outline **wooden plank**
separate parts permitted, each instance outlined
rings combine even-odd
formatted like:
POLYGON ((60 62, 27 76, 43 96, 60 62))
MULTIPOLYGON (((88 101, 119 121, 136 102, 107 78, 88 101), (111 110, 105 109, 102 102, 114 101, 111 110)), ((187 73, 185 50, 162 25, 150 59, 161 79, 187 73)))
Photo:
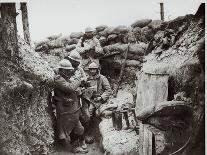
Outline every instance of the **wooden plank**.
POLYGON ((22 21, 23 25, 24 37, 25 40, 29 45, 31 42, 29 30, 28 14, 27 7, 27 3, 21 3, 21 8, 20 8, 22 12, 22 21))
POLYGON ((152 152, 153 148, 153 143, 152 145, 153 139, 152 141, 153 136, 152 132, 148 129, 148 125, 147 125, 140 123, 139 128, 140 126, 139 130, 139 134, 140 132, 139 137, 140 143, 139 154, 142 155, 152 155, 153 151, 152 152))

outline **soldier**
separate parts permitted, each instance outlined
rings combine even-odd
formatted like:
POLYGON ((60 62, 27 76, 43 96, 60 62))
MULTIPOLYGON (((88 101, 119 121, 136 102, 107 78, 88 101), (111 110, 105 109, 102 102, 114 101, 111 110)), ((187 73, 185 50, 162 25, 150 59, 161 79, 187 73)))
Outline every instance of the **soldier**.
MULTIPOLYGON (((70 61, 75 70, 74 76, 79 79, 81 79, 82 83, 81 86, 83 87, 78 87, 76 90, 76 92, 78 96, 79 100, 82 104, 81 111, 80 119, 81 123, 84 127, 85 129, 88 124, 90 117, 90 115, 88 111, 88 104, 85 100, 81 98, 83 88, 86 84, 87 78, 83 69, 79 66, 81 62, 81 57, 79 53, 75 50, 74 50, 72 51, 71 51, 68 57, 66 58, 70 60, 70 61)), ((85 143, 85 138, 84 138, 80 140, 80 144, 83 149, 86 150, 87 150, 87 145, 85 143)), ((76 136, 73 132, 70 137, 74 140, 77 135, 76 136)))
POLYGON ((87 78, 85 73, 82 67, 80 66, 81 60, 82 59, 80 55, 76 50, 72 50, 69 55, 69 56, 65 58, 68 59, 71 63, 75 71, 75 73, 74 73, 76 77, 81 79, 81 81, 87 81, 87 78))
POLYGON ((99 65, 99 57, 103 55, 103 49, 100 44, 99 40, 93 36, 93 29, 91 27, 87 27, 85 30, 85 32, 84 36, 80 38, 79 42, 77 44, 76 48, 77 52, 79 52, 82 58, 82 67, 88 76, 89 73, 88 68, 88 67, 90 63, 94 62, 99 65))
MULTIPOLYGON (((81 84, 81 80, 76 78, 71 78, 74 73, 74 69, 71 64, 69 60, 63 59, 59 64, 59 70, 58 75, 55 76, 54 83, 54 101, 56 106, 57 116, 57 131, 58 139, 65 144, 67 144, 67 140, 71 141, 70 140, 70 133, 73 131, 79 138, 83 137, 84 129, 79 120, 81 106, 78 100, 77 95, 75 91, 79 86, 81 84)), ((79 145, 78 141, 75 141, 72 145, 72 149, 74 153, 86 153, 89 151, 87 150, 83 150, 79 145)))
POLYGON ((94 62, 90 64, 88 68, 89 68, 89 73, 88 82, 90 83, 90 87, 89 88, 85 90, 85 94, 83 95, 85 98, 85 102, 86 100, 89 104, 90 102, 90 107, 87 108, 88 112, 92 116, 90 119, 90 125, 86 128, 85 129, 85 135, 86 133, 85 139, 87 143, 93 143, 94 139, 93 135, 92 137, 92 133, 91 128, 92 130, 93 126, 98 124, 97 121, 96 116, 100 114, 98 112, 102 104, 106 103, 112 93, 110 85, 108 79, 104 76, 100 74, 100 70, 99 66, 95 63, 94 62))

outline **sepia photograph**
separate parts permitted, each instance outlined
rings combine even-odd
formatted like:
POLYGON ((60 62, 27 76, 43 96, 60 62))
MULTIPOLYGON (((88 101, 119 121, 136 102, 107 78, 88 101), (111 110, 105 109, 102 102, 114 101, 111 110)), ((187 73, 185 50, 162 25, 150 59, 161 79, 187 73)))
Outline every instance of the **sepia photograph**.
POLYGON ((198 0, 89 0, 0 0, 0 155, 127 155, 205 155, 205 1, 198 0))

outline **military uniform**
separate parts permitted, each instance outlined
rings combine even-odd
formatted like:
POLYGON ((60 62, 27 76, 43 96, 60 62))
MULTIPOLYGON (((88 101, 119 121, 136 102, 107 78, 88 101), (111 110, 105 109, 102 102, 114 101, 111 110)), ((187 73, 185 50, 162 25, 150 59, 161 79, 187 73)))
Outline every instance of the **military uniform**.
MULTIPOLYGON (((97 111, 97 113, 102 104, 106 103, 107 99, 108 100, 112 93, 110 85, 108 79, 104 76, 100 74, 95 75, 97 76, 90 76, 88 79, 89 83, 90 81, 91 87, 88 89, 91 89, 93 93, 92 94, 92 99, 91 97, 92 102, 93 102, 96 104, 96 108, 98 108, 97 111), (95 100, 94 102, 94 97, 95 98, 97 97, 101 97, 101 101, 96 102, 95 100)), ((92 113, 95 109, 95 107, 91 104, 90 107, 91 107, 90 109, 92 113)))
POLYGON ((78 100, 77 95, 75 91, 81 83, 80 79, 73 79, 75 78, 66 79, 59 75, 57 75, 54 80, 54 100, 56 105, 57 115, 57 126, 58 138, 61 139, 69 138, 69 136, 72 130, 73 130, 75 134, 79 135, 83 135, 84 129, 79 120, 81 106, 78 100))
POLYGON ((102 54, 103 56, 103 48, 102 48, 98 39, 94 37, 90 39, 84 39, 83 37, 81 38, 80 39, 78 43, 77 42, 76 51, 80 54, 82 58, 82 62, 81 66, 84 70, 84 71, 88 72, 88 68, 89 64, 92 64, 90 63, 94 62, 99 65, 99 61, 98 56, 99 58, 102 54))

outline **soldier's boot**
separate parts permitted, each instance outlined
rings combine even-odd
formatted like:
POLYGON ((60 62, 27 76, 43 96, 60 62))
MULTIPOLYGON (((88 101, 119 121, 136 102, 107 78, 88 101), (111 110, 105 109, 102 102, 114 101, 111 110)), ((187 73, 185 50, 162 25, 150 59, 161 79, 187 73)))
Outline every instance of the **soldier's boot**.
POLYGON ((85 150, 80 146, 79 141, 75 141, 72 145, 72 152, 75 153, 85 154, 88 153, 88 150, 85 150))
POLYGON ((94 141, 94 137, 92 135, 89 135, 85 136, 85 142, 88 144, 92 144, 94 141))
POLYGON ((85 150, 87 150, 87 146, 85 142, 85 139, 80 141, 80 146, 85 150))

